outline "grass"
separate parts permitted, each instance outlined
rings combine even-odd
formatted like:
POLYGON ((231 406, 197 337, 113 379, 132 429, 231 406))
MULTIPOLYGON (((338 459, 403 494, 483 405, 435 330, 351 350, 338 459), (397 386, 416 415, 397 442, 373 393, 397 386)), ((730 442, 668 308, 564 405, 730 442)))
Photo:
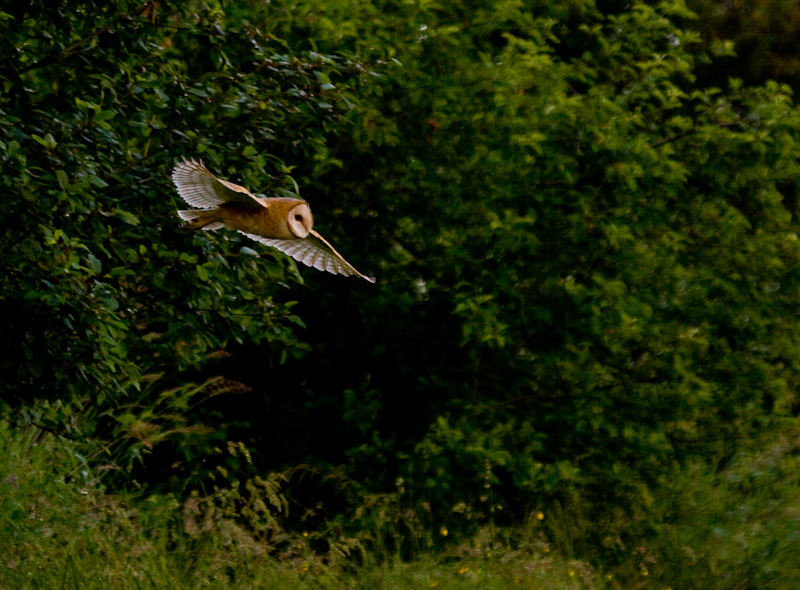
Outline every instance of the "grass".
MULTIPOLYGON (((562 554, 545 539, 570 537, 568 525, 578 530, 591 526, 588 515, 573 507, 551 516, 533 515, 530 524, 511 531, 484 530, 471 539, 404 561, 378 545, 369 550, 356 539, 328 539, 284 530, 274 514, 280 514, 276 484, 269 478, 218 489, 206 498, 196 496, 180 501, 170 495, 108 494, 79 452, 81 446, 33 428, 13 430, 0 420, 0 589, 135 589, 438 590, 636 590, 764 588, 792 590, 800 574, 796 557, 800 542, 797 530, 800 462, 800 436, 779 436, 752 453, 744 453, 717 474, 701 467, 687 468, 656 501, 665 518, 646 548, 628 544, 629 558, 611 575, 562 554), (328 545, 325 554, 313 549, 328 545)), ((425 547, 422 537, 408 541, 425 547)))
POLYGON ((256 531, 240 526, 227 510, 201 511, 199 499, 182 503, 169 496, 126 496, 105 494, 73 443, 34 429, 22 430, 0 426, 0 589, 204 589, 381 590, 429 589, 444 590, 507 589, 590 589, 606 587, 587 564, 554 556, 542 540, 514 550, 498 544, 485 534, 443 555, 429 555, 409 563, 384 555, 360 554, 358 558, 343 556, 337 559, 313 553, 309 539, 273 528, 256 531))

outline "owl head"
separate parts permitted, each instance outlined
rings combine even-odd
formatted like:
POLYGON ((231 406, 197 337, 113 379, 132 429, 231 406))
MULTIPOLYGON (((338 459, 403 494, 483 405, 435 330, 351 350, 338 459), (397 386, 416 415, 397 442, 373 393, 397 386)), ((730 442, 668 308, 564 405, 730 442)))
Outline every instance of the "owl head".
POLYGON ((287 216, 287 221, 290 232, 297 238, 302 239, 307 237, 313 226, 313 217, 309 206, 305 202, 300 202, 289 210, 287 216))

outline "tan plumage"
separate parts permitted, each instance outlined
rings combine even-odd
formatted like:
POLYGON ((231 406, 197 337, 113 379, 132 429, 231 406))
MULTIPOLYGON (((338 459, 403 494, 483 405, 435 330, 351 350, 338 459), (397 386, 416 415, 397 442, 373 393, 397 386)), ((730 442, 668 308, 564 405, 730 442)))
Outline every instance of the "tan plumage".
POLYGON ((189 223, 184 226, 190 229, 216 230, 224 227, 238 231, 252 239, 276 248, 298 261, 322 271, 349 276, 357 276, 374 283, 375 279, 362 274, 351 265, 320 235, 313 228, 313 216, 307 203, 299 199, 287 198, 258 198, 243 187, 217 178, 207 170, 201 161, 184 159, 173 169, 172 178, 182 199, 197 209, 178 211, 179 216, 189 223))

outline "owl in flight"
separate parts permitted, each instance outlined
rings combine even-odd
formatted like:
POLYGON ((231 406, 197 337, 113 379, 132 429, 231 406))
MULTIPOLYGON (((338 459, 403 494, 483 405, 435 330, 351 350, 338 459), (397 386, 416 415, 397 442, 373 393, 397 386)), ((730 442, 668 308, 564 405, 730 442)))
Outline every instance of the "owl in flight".
POLYGON ((217 178, 199 161, 184 159, 173 170, 172 177, 181 198, 196 209, 178 211, 179 217, 188 222, 185 227, 191 229, 215 230, 225 228, 236 230, 250 238, 275 248, 308 266, 335 274, 360 277, 374 284, 375 279, 362 274, 351 265, 318 233, 312 229, 313 217, 309 206, 305 201, 292 198, 258 198, 243 187, 217 178))

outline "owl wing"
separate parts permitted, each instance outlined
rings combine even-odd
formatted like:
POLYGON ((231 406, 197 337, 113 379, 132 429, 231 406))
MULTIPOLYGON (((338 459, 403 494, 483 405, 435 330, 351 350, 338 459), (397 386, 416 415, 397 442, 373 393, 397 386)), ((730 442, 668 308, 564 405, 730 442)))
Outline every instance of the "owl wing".
POLYGON ((376 279, 362 274, 350 264, 319 234, 312 229, 308 236, 303 239, 274 239, 244 232, 240 232, 252 239, 273 247, 308 266, 334 274, 341 274, 347 276, 357 276, 375 284, 376 279))
POLYGON ((244 187, 216 178, 204 165, 201 161, 189 160, 185 159, 177 164, 172 173, 172 179, 176 186, 179 194, 189 205, 199 208, 208 209, 217 207, 228 202, 234 202, 249 207, 257 208, 263 206, 260 200, 253 195, 244 187))

